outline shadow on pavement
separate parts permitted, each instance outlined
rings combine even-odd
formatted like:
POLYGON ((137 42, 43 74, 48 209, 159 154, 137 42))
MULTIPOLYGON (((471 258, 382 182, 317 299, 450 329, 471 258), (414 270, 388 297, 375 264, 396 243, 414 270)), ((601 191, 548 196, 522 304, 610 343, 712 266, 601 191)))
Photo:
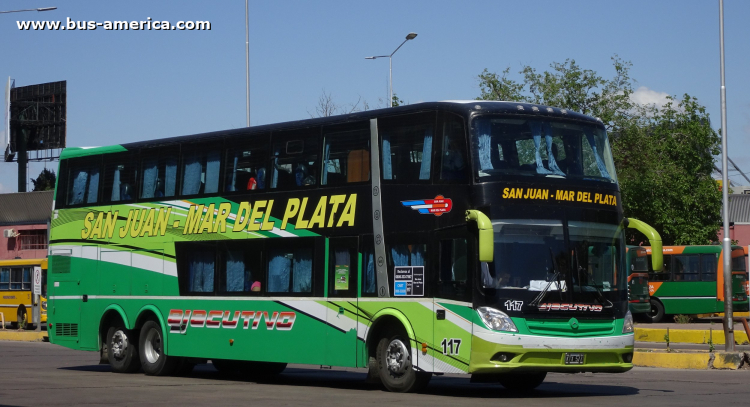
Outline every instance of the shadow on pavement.
MULTIPOLYGON (((470 383, 468 378, 457 377, 435 376, 422 394, 448 397, 467 398, 547 398, 601 396, 618 396, 639 394, 639 389, 633 387, 586 383, 576 384, 555 382, 553 377, 548 377, 546 381, 534 391, 524 393, 508 390, 498 384, 470 383)), ((268 385, 303 386, 337 389, 344 389, 366 391, 384 391, 379 385, 364 382, 366 375, 362 373, 337 370, 327 370, 288 368, 280 375, 267 377, 254 377, 218 372, 210 363, 198 365, 188 376, 170 379, 189 380, 193 379, 268 385)), ((61 370, 96 372, 111 372, 110 365, 87 365, 83 366, 60 367, 61 370)), ((155 378, 155 380, 169 380, 170 378, 155 378)))

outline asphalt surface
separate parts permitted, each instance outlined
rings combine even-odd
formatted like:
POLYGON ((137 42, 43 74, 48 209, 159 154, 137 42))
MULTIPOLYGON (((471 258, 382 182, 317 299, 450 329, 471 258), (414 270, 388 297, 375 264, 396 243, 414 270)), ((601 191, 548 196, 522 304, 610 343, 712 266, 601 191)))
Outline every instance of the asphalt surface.
POLYGON ((339 369, 324 370, 310 366, 292 366, 276 379, 253 381, 219 374, 210 364, 199 365, 189 377, 150 377, 143 374, 113 374, 107 365, 99 365, 97 353, 74 351, 47 343, 6 342, 0 342, 0 406, 115 405, 201 405, 222 406, 241 405, 276 406, 425 405, 432 406, 565 406, 673 406, 746 405, 750 395, 750 371, 698 371, 636 368, 624 374, 551 374, 537 390, 528 394, 517 394, 493 384, 471 384, 466 377, 448 376, 434 377, 426 391, 420 394, 393 394, 364 382, 365 372, 360 369, 343 370, 339 369))

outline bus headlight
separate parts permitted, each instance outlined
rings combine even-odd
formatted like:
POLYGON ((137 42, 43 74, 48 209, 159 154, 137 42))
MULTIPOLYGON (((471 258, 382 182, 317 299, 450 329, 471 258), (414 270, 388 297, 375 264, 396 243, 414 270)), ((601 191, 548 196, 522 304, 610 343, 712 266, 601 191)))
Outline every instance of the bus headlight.
POLYGON ((627 311, 627 312, 624 318, 623 328, 622 333, 632 333, 634 332, 634 328, 633 317, 630 311, 627 311))
POLYGON ((42 301, 41 303, 42 309, 47 309, 47 301, 42 301))
POLYGON ((508 315, 496 309, 489 307, 479 307, 477 310, 484 324, 493 330, 511 332, 518 332, 517 328, 511 319, 508 315))

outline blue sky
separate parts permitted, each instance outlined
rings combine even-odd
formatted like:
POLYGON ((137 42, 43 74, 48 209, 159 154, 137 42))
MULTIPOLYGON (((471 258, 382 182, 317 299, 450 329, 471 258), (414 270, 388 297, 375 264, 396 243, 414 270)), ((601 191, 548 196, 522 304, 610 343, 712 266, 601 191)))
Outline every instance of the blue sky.
MULTIPOLYGON (((251 125, 309 118, 324 90, 342 107, 364 100, 373 108, 385 105, 388 88, 388 60, 364 60, 365 56, 390 54, 410 31, 419 34, 393 56, 393 91, 407 103, 454 99, 475 99, 479 94, 477 75, 485 68, 498 73, 508 66, 515 75, 524 64, 543 70, 568 58, 607 77, 614 75, 610 58, 615 54, 633 63, 631 74, 638 81, 640 101, 657 101, 668 95, 690 94, 708 109, 715 129, 720 126, 719 0, 630 1, 385 1, 300 1, 250 2, 251 125)), ((107 145, 245 126, 245 1, 145 1, 1 0, 0 11, 55 6, 57 11, 0 14, 0 76, 2 88, 10 75, 18 86, 68 80, 68 146, 107 145), (17 20, 67 20, 77 21, 121 21, 126 20, 211 21, 211 31, 19 31, 17 20)), ((747 79, 750 1, 725 0, 725 28, 729 155, 745 171, 750 172, 750 83, 747 79)), ((17 164, 0 162, 0 193, 17 191, 17 164)), ((35 177, 46 164, 32 164, 28 176, 35 177)), ((748 184, 736 174, 732 178, 741 185, 748 184)))

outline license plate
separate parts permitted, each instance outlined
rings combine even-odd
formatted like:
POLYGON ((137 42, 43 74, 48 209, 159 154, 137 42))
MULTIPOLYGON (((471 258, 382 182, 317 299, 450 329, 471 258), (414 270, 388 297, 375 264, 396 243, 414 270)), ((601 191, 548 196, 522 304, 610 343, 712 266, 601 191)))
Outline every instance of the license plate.
POLYGON ((568 365, 580 365, 584 364, 584 354, 582 353, 566 353, 565 356, 565 364, 568 365))

